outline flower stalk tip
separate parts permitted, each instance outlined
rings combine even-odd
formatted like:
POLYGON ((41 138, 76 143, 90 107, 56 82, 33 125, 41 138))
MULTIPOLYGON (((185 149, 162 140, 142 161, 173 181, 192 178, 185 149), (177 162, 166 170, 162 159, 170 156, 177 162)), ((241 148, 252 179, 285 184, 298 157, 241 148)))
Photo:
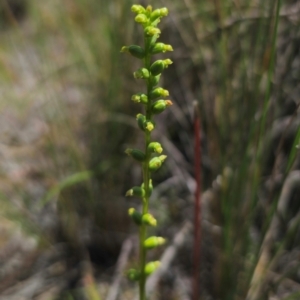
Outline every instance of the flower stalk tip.
POLYGON ((146 9, 141 5, 132 5, 131 10, 133 12, 137 14, 146 13, 146 9))

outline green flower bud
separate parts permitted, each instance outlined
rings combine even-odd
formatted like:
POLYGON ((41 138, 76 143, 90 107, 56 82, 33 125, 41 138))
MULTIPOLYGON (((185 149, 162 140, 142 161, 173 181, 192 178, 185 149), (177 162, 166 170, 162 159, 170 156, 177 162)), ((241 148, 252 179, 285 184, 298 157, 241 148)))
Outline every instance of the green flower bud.
POLYGON ((170 59, 166 59, 164 60, 158 60, 153 63, 150 68, 150 70, 152 75, 155 76, 159 74, 166 68, 171 64, 172 64, 172 61, 170 59))
POLYGON ((137 225, 141 225, 142 221, 142 214, 134 209, 135 208, 129 208, 128 213, 129 215, 132 219, 137 225))
POLYGON ((166 240, 164 238, 155 236, 154 236, 147 238, 144 242, 144 248, 148 249, 152 249, 162 245, 165 244, 166 240))
POLYGON ((138 23, 143 24, 147 24, 149 20, 147 16, 146 15, 142 13, 143 14, 139 14, 135 17, 135 21, 138 23))
POLYGON ((146 11, 150 13, 152 12, 152 7, 153 6, 149 5, 146 7, 146 11))
POLYGON ((150 92, 150 99, 152 100, 158 97, 165 97, 169 96, 169 91, 160 87, 158 87, 154 89, 150 92))
POLYGON ((129 271, 128 269, 127 276, 131 281, 139 281, 140 277, 140 272, 138 270, 134 269, 130 269, 129 271))
POLYGON ((145 275, 148 276, 152 274, 152 273, 158 269, 161 263, 158 261, 153 261, 155 262, 150 262, 146 264, 144 271, 145 275))
POLYGON ((148 70, 149 69, 143 68, 138 69, 136 72, 133 73, 134 77, 134 78, 139 79, 145 79, 149 78, 150 74, 148 70))
MULTIPOLYGON (((149 193, 148 197, 150 197, 152 193, 153 189, 152 180, 151 178, 149 181, 149 193)), ((144 182, 141 186, 144 190, 144 182)))
POLYGON ((140 114, 139 113, 136 117, 137 122, 140 129, 144 131, 145 131, 145 129, 144 125, 146 122, 146 117, 144 115, 140 114))
POLYGON ((162 17, 169 15, 168 14, 168 10, 165 6, 164 8, 161 8, 160 11, 162 17))
POLYGON ((148 150, 152 152, 154 152, 160 154, 162 153, 163 149, 160 143, 156 142, 151 142, 148 146, 148 150))
POLYGON ((158 114, 164 111, 167 107, 172 105, 173 104, 171 100, 159 100, 155 102, 152 106, 152 113, 157 114, 158 114))
POLYGON ((163 64, 163 60, 158 60, 156 61, 151 65, 150 70, 152 75, 155 76, 159 74, 161 74, 165 67, 164 62, 163 64))
POLYGON ((134 94, 131 99, 131 100, 136 103, 140 103, 147 104, 148 103, 148 99, 147 95, 146 95, 142 93, 137 93, 139 94, 134 94))
POLYGON ((142 188, 138 186, 135 186, 133 187, 129 190, 126 192, 125 196, 132 196, 139 197, 143 198, 145 195, 145 190, 142 188))
POLYGON ((166 66, 167 68, 168 66, 169 65, 173 63, 172 60, 168 59, 167 59, 163 60, 163 61, 166 66))
POLYGON ((144 214, 141 218, 141 222, 144 224, 155 227, 157 225, 157 221, 151 214, 147 213, 148 214, 144 214))
POLYGON ((152 21, 157 20, 155 19, 160 18, 168 15, 168 9, 164 7, 164 8, 154 10, 151 14, 150 18, 151 20, 152 21))
POLYGON ((159 169, 167 157, 166 155, 160 155, 162 156, 152 158, 149 163, 149 167, 150 171, 155 171, 159 169))
POLYGON ((131 10, 133 12, 137 14, 139 14, 146 13, 146 10, 143 6, 139 5, 132 5, 131 10))
POLYGON ((141 162, 145 161, 146 157, 144 153, 141 151, 137 149, 133 149, 129 148, 125 150, 125 153, 132 157, 133 158, 137 161, 141 162))
POLYGON ((143 48, 137 45, 131 45, 129 46, 123 46, 121 50, 121 52, 123 52, 130 53, 131 55, 140 59, 143 59, 145 56, 145 52, 143 48))
POLYGON ((152 86, 156 86, 158 83, 160 79, 161 74, 160 74, 156 76, 150 76, 150 81, 152 86))
POLYGON ((167 51, 173 51, 173 50, 172 46, 167 44, 161 43, 155 43, 155 45, 150 49, 151 53, 151 54, 164 53, 167 51))
POLYGON ((159 28, 151 26, 149 26, 145 28, 144 31, 145 34, 150 37, 150 36, 159 35, 160 35, 161 32, 159 28))

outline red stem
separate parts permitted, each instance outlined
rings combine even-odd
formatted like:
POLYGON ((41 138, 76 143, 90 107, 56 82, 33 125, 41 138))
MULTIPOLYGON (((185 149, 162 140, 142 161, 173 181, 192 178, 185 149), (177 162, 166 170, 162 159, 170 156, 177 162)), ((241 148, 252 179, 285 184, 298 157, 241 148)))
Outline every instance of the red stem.
POLYGON ((199 300, 200 294, 200 288, 199 284, 200 274, 200 259, 201 237, 201 144, 200 139, 201 135, 200 131, 200 118, 198 108, 198 104, 196 101, 194 108, 194 160, 196 187, 195 193, 194 214, 194 244, 193 263, 194 267, 193 274, 193 295, 192 300, 199 300))

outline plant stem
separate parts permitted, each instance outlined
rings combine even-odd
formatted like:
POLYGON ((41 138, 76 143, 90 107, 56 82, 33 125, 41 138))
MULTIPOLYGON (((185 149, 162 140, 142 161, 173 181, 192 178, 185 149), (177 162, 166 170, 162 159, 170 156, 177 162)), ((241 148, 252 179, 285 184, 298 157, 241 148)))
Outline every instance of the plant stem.
MULTIPOLYGON (((142 210, 143 214, 148 213, 149 201, 149 183, 150 179, 149 163, 151 156, 151 154, 148 149, 148 146, 151 141, 151 133, 146 130, 145 133, 145 149, 146 159, 143 165, 143 180, 145 192, 145 196, 143 199, 143 206, 142 210)), ((141 224, 140 229, 140 273, 141 275, 139 284, 139 288, 140 300, 146 300, 145 287, 146 281, 146 277, 144 271, 146 263, 146 259, 147 251, 144 247, 144 242, 146 238, 147 231, 147 227, 145 224, 141 224)), ((152 84, 151 84, 150 80, 147 80, 147 95, 149 100, 146 109, 146 119, 151 121, 151 111, 150 92, 152 88, 152 84)), ((144 61, 145 68, 150 69, 151 57, 149 53, 149 42, 150 42, 149 38, 145 37, 145 49, 146 55, 144 61)))
MULTIPOLYGON (((146 300, 145 289, 146 277, 144 271, 146 263, 146 256, 147 252, 145 248, 144 247, 144 242, 146 238, 147 231, 147 227, 145 224, 141 224, 140 229, 140 273, 141 275, 139 284, 140 294, 140 300, 146 300)), ((143 199, 143 206, 142 210, 144 214, 148 213, 149 197, 149 182, 150 178, 149 173, 149 154, 146 152, 146 160, 143 167, 143 175, 144 187, 146 196, 143 199)), ((150 140, 150 133, 146 131, 145 137, 146 151, 150 140)))

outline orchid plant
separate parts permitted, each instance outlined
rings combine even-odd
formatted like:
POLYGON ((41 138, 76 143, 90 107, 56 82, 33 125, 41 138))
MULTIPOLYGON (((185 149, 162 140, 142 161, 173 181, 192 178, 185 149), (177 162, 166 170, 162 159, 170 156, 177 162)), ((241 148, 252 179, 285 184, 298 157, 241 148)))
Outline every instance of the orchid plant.
POLYGON ((122 47, 121 52, 129 53, 134 57, 140 59, 143 64, 138 70, 133 73, 135 79, 140 79, 144 81, 146 86, 144 91, 133 95, 131 99, 142 106, 143 111, 136 116, 138 126, 144 134, 145 148, 142 150, 130 148, 126 150, 126 153, 141 164, 143 179, 141 186, 135 186, 127 191, 126 196, 137 197, 141 198, 142 202, 142 210, 139 211, 134 208, 129 208, 129 215, 132 219, 139 227, 139 268, 128 270, 128 277, 132 280, 139 282, 139 290, 140 300, 146 300, 145 287, 147 277, 155 271, 160 265, 160 261, 147 262, 147 254, 148 250, 155 248, 164 244, 166 240, 162 237, 156 236, 147 237, 147 226, 156 226, 157 222, 153 215, 149 213, 149 199, 153 189, 151 176, 153 172, 157 171, 163 164, 167 156, 162 154, 163 148, 159 142, 152 140, 151 134, 155 127, 154 116, 161 113, 172 105, 172 101, 163 99, 169 96, 169 92, 165 89, 159 86, 161 74, 172 62, 170 59, 161 59, 154 61, 152 57, 157 54, 173 50, 172 46, 157 41, 161 33, 158 25, 162 17, 168 16, 168 10, 166 7, 153 10, 151 6, 144 7, 140 5, 133 5, 131 9, 136 15, 134 20, 143 27, 144 35, 144 46, 132 45, 122 47))

